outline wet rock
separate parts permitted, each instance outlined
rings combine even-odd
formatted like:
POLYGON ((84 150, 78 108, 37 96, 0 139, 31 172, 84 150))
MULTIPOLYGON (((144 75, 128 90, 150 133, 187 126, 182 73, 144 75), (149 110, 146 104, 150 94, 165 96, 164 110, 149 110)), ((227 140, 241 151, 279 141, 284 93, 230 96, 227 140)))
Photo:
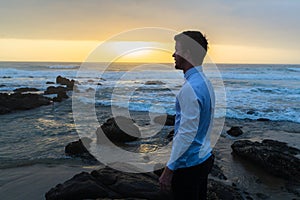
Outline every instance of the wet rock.
POLYGON ((242 129, 241 128, 243 127, 233 126, 235 127, 231 127, 231 129, 227 131, 227 135, 228 134, 235 137, 242 135, 243 133, 242 129))
POLYGON ((246 112, 248 113, 247 114, 251 115, 255 114, 255 111, 254 110, 250 110, 246 112))
POLYGON ((5 114, 11 112, 12 110, 8 108, 1 105, 0 106, 0 114, 5 114))
POLYGON ((57 76, 56 81, 57 84, 66 85, 68 90, 72 90, 74 86, 75 82, 74 80, 70 80, 66 78, 61 76, 57 76))
POLYGON ((79 157, 93 161, 97 161, 96 160, 93 155, 90 154, 87 148, 89 148, 89 145, 91 141, 89 138, 83 138, 76 141, 72 142, 68 144, 65 148, 65 154, 69 156, 78 157, 79 157))
POLYGON ((16 93, 30 92, 34 92, 39 91, 38 89, 34 88, 24 87, 26 88, 18 88, 14 90, 12 90, 16 93))
POLYGON ((264 140, 260 143, 258 142, 254 142, 247 140, 241 140, 233 143, 231 147, 235 154, 252 161, 258 164, 271 173, 276 176, 282 177, 282 178, 295 181, 300 181, 300 159, 294 155, 300 154, 300 150, 292 147, 287 146, 286 143, 281 142, 273 140, 264 140))
POLYGON ((231 186, 219 181, 217 181, 213 179, 209 179, 208 182, 208 200, 244 200, 243 196, 240 193, 237 189, 231 186))
POLYGON ((60 102, 64 100, 65 99, 69 98, 69 96, 65 93, 67 92, 67 88, 66 87, 58 86, 57 87, 53 86, 49 86, 44 93, 44 94, 48 95, 46 94, 57 94, 57 96, 53 98, 53 101, 58 102, 60 102))
POLYGON ((135 124, 133 120, 122 116, 116 116, 118 117, 108 119, 105 123, 98 128, 96 132, 97 136, 97 143, 100 143, 105 140, 103 140, 104 134, 103 136, 103 132, 107 138, 111 141, 117 143, 121 143, 133 141, 137 140, 141 135, 139 129, 135 124))
POLYGON ((55 84, 55 82, 49 81, 47 81, 46 84, 55 84))
POLYGON ((270 119, 266 118, 258 118, 257 121, 270 121, 270 119))
POLYGON ((214 164, 212 169, 211 174, 213 177, 216 177, 220 179, 221 180, 227 180, 227 178, 224 174, 220 167, 218 165, 214 164))
MULTIPOLYGON (((115 170, 109 167, 106 167, 98 170, 95 170, 90 173, 83 172, 74 176, 74 177, 62 184, 59 184, 47 192, 45 196, 46 200, 67 199, 77 200, 78 199, 134 199, 163 200, 172 200, 172 195, 160 191, 158 179, 159 177, 152 173, 129 173, 115 170)), ((208 200, 230 199, 239 200, 243 198, 237 189, 220 181, 209 179, 208 184, 208 200)))
POLYGON ((64 100, 69 98, 69 96, 65 93, 67 92, 58 92, 57 95, 57 97, 55 97, 54 96, 53 101, 58 102, 62 102, 64 100))
POLYGON ((165 83, 161 81, 147 81, 146 80, 145 85, 164 85, 165 83))
POLYGON ((171 131, 170 131, 166 138, 170 141, 173 139, 174 135, 174 130, 173 130, 171 131))
POLYGON ((25 94, 17 93, 11 94, 1 93, 0 96, 0 113, 3 114, 8 113, 12 111, 19 110, 27 110, 39 107, 44 105, 48 105, 52 103, 51 99, 50 99, 38 94, 25 94))
POLYGON ((67 90, 67 88, 62 86, 56 86, 58 87, 53 86, 49 86, 44 93, 45 94, 57 94, 62 92, 66 92, 67 90))
POLYGON ((170 126, 174 126, 175 122, 175 115, 160 115, 162 116, 158 116, 154 118, 154 122, 162 125, 170 126))
POLYGON ((55 187, 51 189, 47 192, 45 196, 47 200, 68 199, 76 200, 83 199, 110 198, 112 199, 129 198, 137 198, 157 200, 167 200, 172 198, 166 194, 160 192, 158 181, 158 177, 151 173, 130 173, 118 171, 108 167, 102 168, 104 169, 95 170, 90 173, 83 172, 75 176, 69 180, 62 184, 59 184, 55 187))
POLYGON ((267 199, 270 197, 262 193, 256 193, 256 196, 260 199, 267 199))

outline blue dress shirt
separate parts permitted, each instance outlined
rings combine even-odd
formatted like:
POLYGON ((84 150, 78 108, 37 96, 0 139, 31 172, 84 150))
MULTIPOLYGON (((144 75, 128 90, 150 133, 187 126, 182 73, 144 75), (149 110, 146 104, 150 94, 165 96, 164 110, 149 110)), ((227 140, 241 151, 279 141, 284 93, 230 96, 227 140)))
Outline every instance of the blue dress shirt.
POLYGON ((212 125, 214 110, 214 93, 211 84, 202 71, 202 66, 190 68, 184 75, 185 81, 176 98, 176 106, 175 131, 170 159, 167 164, 167 167, 172 170, 194 166, 200 164, 210 157, 212 149, 210 145, 210 132, 212 125))

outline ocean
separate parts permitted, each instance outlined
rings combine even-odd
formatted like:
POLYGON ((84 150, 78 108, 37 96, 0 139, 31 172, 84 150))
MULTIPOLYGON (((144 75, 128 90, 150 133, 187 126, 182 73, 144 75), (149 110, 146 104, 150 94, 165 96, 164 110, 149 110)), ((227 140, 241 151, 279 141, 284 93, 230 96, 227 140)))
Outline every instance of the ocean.
MULTIPOLYGON (((58 75, 71 79, 79 80, 82 89, 98 89, 101 93, 95 101, 95 104, 107 106, 112 104, 118 106, 128 108, 134 111, 148 111, 151 106, 164 107, 163 111, 174 115, 174 108, 175 96, 183 82, 183 77, 181 73, 173 70, 173 64, 168 64, 148 65, 140 69, 131 70, 142 64, 127 63, 117 64, 107 67, 104 63, 99 65, 100 73, 97 69, 87 70, 78 74, 80 67, 80 63, 28 63, 0 62, 0 92, 12 92, 14 89, 22 87, 33 87, 38 89, 42 92, 50 85, 46 84, 47 81, 54 82, 58 75), (130 97, 129 105, 121 100, 125 94, 120 94, 122 89, 134 88, 130 97), (147 80, 160 81, 164 84, 144 84, 147 80), (95 77, 95 73, 101 75, 98 80, 95 77), (102 67, 106 67, 105 71, 102 67)), ((271 120, 282 121, 290 121, 300 123, 300 106, 299 101, 300 89, 299 85, 300 77, 300 65, 244 64, 217 64, 226 92, 226 117, 241 119, 249 118, 250 119, 267 118, 271 120)), ((83 97, 82 101, 91 102, 91 99, 84 99, 83 97)))
MULTIPOLYGON (((78 90, 94 91, 94 99, 88 96, 80 96, 79 101, 85 104, 90 104, 94 103, 96 108, 103 108, 108 109, 111 105, 134 112, 146 112, 175 114, 175 96, 184 81, 182 72, 173 70, 173 64, 148 64, 126 63, 116 63, 108 68, 104 62, 83 71, 80 63, 0 62, 0 93, 12 93, 14 89, 25 87, 31 87, 39 89, 38 93, 42 93, 50 86, 58 86, 57 84, 48 82, 54 82, 59 75, 76 81, 79 85, 78 90)), ((226 108, 226 118, 255 120, 261 118, 266 118, 272 121, 278 121, 300 123, 300 65, 258 64, 217 64, 220 76, 224 85, 225 96, 222 106, 226 108)), ((21 111, 0 115, 0 170, 23 167, 38 164, 49 164, 58 165, 68 163, 72 165, 83 165, 82 160, 69 157, 64 154, 64 148, 69 143, 79 139, 72 114, 72 98, 60 103, 56 102, 49 106, 44 106, 33 110, 21 111)), ((98 117, 100 122, 104 122, 110 115, 102 112, 103 116, 98 117)), ((7 180, 0 180, 0 185, 4 185, 7 180)))

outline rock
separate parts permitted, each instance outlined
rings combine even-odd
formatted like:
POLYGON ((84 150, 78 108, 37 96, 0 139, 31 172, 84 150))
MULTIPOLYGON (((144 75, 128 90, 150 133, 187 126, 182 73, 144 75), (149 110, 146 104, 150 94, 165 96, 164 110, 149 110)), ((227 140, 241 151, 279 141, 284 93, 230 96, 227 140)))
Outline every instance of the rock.
POLYGON ((51 99, 50 99, 38 94, 23 94, 19 93, 9 94, 1 93, 0 96, 0 113, 3 114, 8 113, 15 110, 26 110, 36 108, 44 105, 48 105, 52 103, 51 99))
POLYGON ((66 87, 60 86, 54 87, 56 86, 49 86, 44 93, 45 94, 55 94, 62 93, 62 92, 66 93, 67 89, 66 87))
POLYGON ((227 178, 224 174, 220 167, 218 165, 214 164, 211 172, 211 175, 220 179, 221 180, 227 180, 227 178))
POLYGON ((252 161, 258 164, 263 167, 267 171, 273 174, 273 175, 281 177, 285 179, 296 181, 296 182, 300 180, 300 159, 294 155, 300 154, 300 150, 292 147, 287 146, 286 143, 281 142, 273 140, 264 140, 260 143, 258 142, 254 142, 247 140, 241 140, 233 143, 231 147, 235 154, 252 161))
MULTIPOLYGON (((163 200, 171 200, 172 198, 171 194, 163 193, 160 191, 158 179, 160 177, 150 173, 130 173, 118 171, 109 167, 106 167, 98 170, 95 170, 90 173, 83 172, 74 176, 74 177, 62 184, 59 184, 50 190, 45 194, 46 200, 69 199, 75 200, 84 199, 134 199, 163 200)), ((242 200, 243 198, 237 189, 229 185, 222 182, 210 179, 208 181, 208 199, 212 200, 227 199, 242 200)))
POLYGON ((55 82, 49 81, 47 81, 46 84, 55 84, 55 82))
POLYGON ((67 88, 65 87, 59 86, 57 87, 53 86, 49 86, 44 93, 44 94, 48 95, 46 94, 57 94, 57 97, 55 97, 54 96, 53 101, 57 102, 61 102, 62 101, 65 99, 69 98, 69 96, 65 93, 67 92, 67 88))
POLYGON ((45 194, 45 196, 46 200, 56 200, 60 199, 67 200, 72 200, 91 199, 100 198, 108 196, 108 194, 102 186, 101 184, 97 184, 97 181, 91 174, 84 172, 81 173, 76 175, 71 179, 62 184, 58 184, 55 188, 53 188, 45 194))
POLYGON ((237 189, 231 186, 215 180, 213 179, 209 179, 208 182, 208 200, 244 200, 243 196, 241 195, 237 189))
POLYGON ((270 197, 262 193, 256 193, 256 196, 260 199, 267 199, 270 197))
POLYGON ((5 114, 11 112, 12 110, 8 108, 1 105, 0 106, 0 114, 5 114))
POLYGON ((255 111, 254 110, 250 110, 246 113, 250 115, 256 114, 255 113, 255 111))
POLYGON ((270 121, 270 119, 266 118, 258 118, 257 121, 270 121))
POLYGON ((174 130, 173 130, 171 131, 170 131, 166 138, 170 141, 173 139, 174 135, 174 130))
POLYGON ((72 142, 68 144, 65 148, 65 154, 69 156, 78 157, 79 157, 93 161, 97 161, 96 160, 92 154, 91 155, 87 149, 88 147, 89 149, 89 145, 91 141, 89 138, 83 138, 76 141, 72 142))
POLYGON ((84 199, 109 198, 115 199, 126 198, 137 198, 157 200, 167 200, 172 198, 166 194, 160 192, 158 181, 158 177, 151 173, 129 173, 118 171, 108 167, 106 167, 101 169, 92 171, 90 174, 85 172, 80 173, 64 183, 60 184, 53 188, 48 191, 45 196, 46 200, 69 199, 75 200, 84 199))
POLYGON ((6 87, 6 85, 2 84, 1 83, 0 87, 6 87))
POLYGON ((146 80, 145 85, 164 85, 165 83, 161 81, 147 81, 146 80))
POLYGON ((101 139, 103 136, 102 132, 105 132, 104 133, 109 140, 116 143, 121 143, 133 141, 137 140, 141 135, 141 134, 138 127, 134 124, 133 120, 122 116, 116 116, 118 117, 108 119, 105 123, 98 128, 96 132, 97 136, 97 143, 101 143, 101 139))
POLYGON ((235 127, 231 127, 231 129, 227 131, 227 135, 228 134, 235 137, 239 136, 243 134, 243 131, 240 129, 243 127, 233 126, 235 127))
POLYGON ((154 118, 154 122, 162 125, 170 126, 174 126, 175 122, 175 115, 160 115, 162 116, 158 116, 154 118))
POLYGON ((70 97, 65 93, 67 92, 58 92, 57 95, 57 97, 55 97, 54 96, 53 101, 57 102, 61 102, 65 99, 68 99, 70 97))
POLYGON ((39 91, 39 90, 35 88, 31 88, 28 87, 24 88, 18 88, 14 90, 12 90, 16 93, 30 92, 39 91))
POLYGON ((68 90, 72 90, 75 83, 75 82, 74 80, 70 80, 64 77, 58 76, 57 75, 56 82, 57 84, 66 85, 68 90))

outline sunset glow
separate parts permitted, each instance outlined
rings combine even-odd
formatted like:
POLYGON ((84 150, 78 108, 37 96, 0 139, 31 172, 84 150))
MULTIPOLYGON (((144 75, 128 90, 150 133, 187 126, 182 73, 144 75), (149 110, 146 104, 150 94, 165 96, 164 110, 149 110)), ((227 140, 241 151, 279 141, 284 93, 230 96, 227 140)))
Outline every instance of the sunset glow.
MULTIPOLYGON (((82 62, 102 43, 117 35, 137 28, 152 27, 158 27, 164 29, 168 29, 178 32, 185 30, 201 30, 208 38, 210 46, 208 54, 215 63, 300 63, 300 50, 298 46, 300 42, 299 36, 300 32, 298 12, 300 8, 300 2, 291 0, 285 1, 268 1, 226 2, 219 1, 213 2, 206 2, 193 0, 188 3, 184 2, 175 3, 167 1, 152 3, 144 1, 140 2, 126 0, 117 3, 112 1, 76 1, 72 7, 67 0, 49 2, 45 5, 43 2, 30 0, 26 1, 14 0, 0 3, 0 19, 1 23, 0 38, 0 61, 49 61, 82 62), (183 7, 189 15, 181 14, 183 7)), ((119 55, 115 59, 121 62, 173 62, 172 54, 174 43, 173 38, 161 38, 160 40, 144 41, 143 37, 149 35, 136 35, 123 41, 111 43, 110 48, 97 59, 109 62, 114 54, 130 47, 133 51, 119 55), (150 44, 148 49, 134 49, 142 43, 150 44), (168 51, 161 51, 152 47, 151 43, 160 46, 168 51)))

